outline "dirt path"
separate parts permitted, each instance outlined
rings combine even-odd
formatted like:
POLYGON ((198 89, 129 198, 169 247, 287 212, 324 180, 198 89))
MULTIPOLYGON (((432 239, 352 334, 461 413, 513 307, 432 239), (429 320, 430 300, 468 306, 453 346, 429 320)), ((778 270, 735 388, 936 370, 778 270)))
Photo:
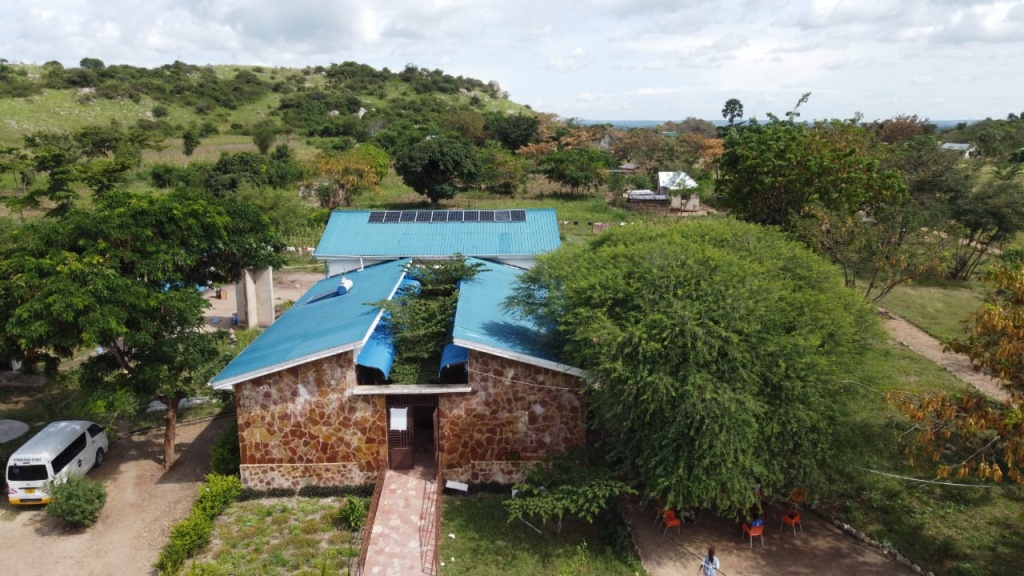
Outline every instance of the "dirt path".
POLYGON ((995 399, 1004 401, 1009 400, 1009 394, 1000 387, 998 380, 987 375, 973 370, 969 359, 963 355, 944 351, 941 342, 900 317, 880 307, 879 312, 884 319, 886 328, 892 337, 915 352, 941 366, 966 383, 995 399))
POLYGON ((162 430, 122 437, 113 442, 104 466, 90 473, 90 477, 103 481, 107 489, 108 499, 96 525, 84 531, 69 531, 40 507, 12 507, 4 500, 0 507, 0 534, 4 543, 4 553, 0 555, 0 574, 75 574, 79 576, 140 575, 155 574, 152 566, 168 537, 170 526, 186 516, 196 495, 196 488, 208 470, 210 447, 227 421, 221 419, 179 426, 177 436, 178 460, 169 472, 164 473, 162 466, 162 430))
POLYGON ((755 576, 784 574, 798 576, 888 576, 914 573, 910 569, 860 544, 811 512, 803 512, 801 520, 803 532, 794 537, 788 526, 780 531, 779 522, 783 510, 776 507, 769 508, 762 547, 760 538, 754 540, 752 548, 746 539, 741 539, 741 527, 733 521, 703 516, 695 523, 684 524, 679 530, 671 529, 665 537, 649 511, 640 511, 634 500, 629 507, 634 527, 634 537, 640 549, 644 565, 651 576, 675 576, 696 574, 700 559, 712 544, 721 563, 720 576, 755 576))

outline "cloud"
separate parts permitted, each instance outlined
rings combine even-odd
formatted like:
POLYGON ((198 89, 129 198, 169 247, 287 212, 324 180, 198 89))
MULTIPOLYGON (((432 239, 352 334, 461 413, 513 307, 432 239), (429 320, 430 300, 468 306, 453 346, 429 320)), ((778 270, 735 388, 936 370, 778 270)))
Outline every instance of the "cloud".
POLYGON ((1024 50, 1024 0, 796 0, 784 3, 766 0, 584 0, 574 3, 528 0, 501 2, 481 0, 151 0, 6 0, 0 23, 0 56, 13 60, 39 63, 54 59, 73 66, 84 56, 139 66, 159 66, 177 60, 198 64, 223 63, 302 66, 352 60, 398 71, 407 63, 485 80, 496 79, 511 90, 516 101, 565 116, 682 118, 688 116, 717 117, 724 99, 740 96, 749 110, 786 110, 804 90, 816 92, 808 112, 846 117, 856 109, 881 118, 908 111, 908 103, 921 102, 919 114, 935 118, 999 117, 1020 108, 1015 64, 1024 50), (933 97, 938 91, 946 95, 941 104, 933 97))
POLYGON ((581 47, 575 47, 569 55, 560 57, 553 58, 549 61, 548 68, 559 73, 571 73, 580 71, 589 65, 586 51, 581 47))
POLYGON ((977 42, 999 43, 1024 41, 1024 2, 994 2, 989 4, 965 8, 954 13, 945 24, 936 28, 931 39, 936 42, 958 43, 977 42))

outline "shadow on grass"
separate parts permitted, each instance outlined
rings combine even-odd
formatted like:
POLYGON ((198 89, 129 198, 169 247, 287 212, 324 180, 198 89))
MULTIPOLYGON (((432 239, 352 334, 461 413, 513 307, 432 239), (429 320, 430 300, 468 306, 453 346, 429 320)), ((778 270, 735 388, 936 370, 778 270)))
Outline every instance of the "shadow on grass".
POLYGON ((535 519, 528 519, 541 533, 520 521, 508 522, 508 513, 502 505, 507 496, 491 494, 479 494, 467 496, 455 496, 445 495, 442 521, 440 557, 445 564, 441 569, 441 575, 471 575, 494 576, 512 574, 519 576, 550 575, 581 561, 587 564, 589 573, 607 575, 634 575, 634 570, 615 557, 601 538, 599 523, 589 524, 565 517, 560 534, 554 521, 546 525, 535 519))

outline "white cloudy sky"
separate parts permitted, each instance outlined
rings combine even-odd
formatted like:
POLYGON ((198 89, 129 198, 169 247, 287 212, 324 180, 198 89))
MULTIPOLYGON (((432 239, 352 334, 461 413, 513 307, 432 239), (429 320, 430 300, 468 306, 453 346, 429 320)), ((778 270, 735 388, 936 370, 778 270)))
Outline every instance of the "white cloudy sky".
POLYGON ((73 66, 83 57, 95 57, 107 62, 153 67, 179 60, 195 64, 239 63, 298 67, 351 60, 398 71, 408 64, 501 83, 515 101, 562 116, 589 119, 681 119, 688 116, 718 119, 725 99, 736 97, 744 103, 748 117, 787 111, 805 91, 813 93, 803 117, 849 117, 860 111, 868 120, 912 112, 935 120, 977 119, 1024 112, 1024 0, 201 0, 3 0, 0 16, 0 58, 37 64, 54 59, 73 66))

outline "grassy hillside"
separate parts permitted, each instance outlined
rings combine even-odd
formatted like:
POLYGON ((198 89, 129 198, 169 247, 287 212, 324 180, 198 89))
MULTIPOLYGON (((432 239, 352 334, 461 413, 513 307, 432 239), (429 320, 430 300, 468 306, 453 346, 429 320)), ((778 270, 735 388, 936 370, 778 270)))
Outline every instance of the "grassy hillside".
POLYGON ((127 126, 159 120, 157 129, 170 133, 180 132, 190 125, 211 122, 221 133, 269 119, 282 123, 285 130, 302 132, 282 120, 279 108, 283 98, 311 91, 353 96, 369 112, 368 123, 378 112, 378 117, 401 116, 411 102, 436 113, 455 108, 472 109, 484 114, 491 112, 529 112, 526 108, 495 93, 478 80, 451 77, 440 72, 415 69, 392 73, 352 64, 300 69, 229 65, 197 67, 176 63, 155 69, 141 69, 123 66, 109 66, 91 76, 80 68, 56 70, 39 66, 5 64, 0 76, 0 146, 20 145, 24 136, 40 130, 76 130, 86 126, 119 122, 127 126), (231 100, 222 92, 233 92, 241 74, 254 97, 231 100), (213 81, 224 82, 223 86, 210 87, 213 81), (365 76, 374 77, 374 83, 367 83, 365 76))

